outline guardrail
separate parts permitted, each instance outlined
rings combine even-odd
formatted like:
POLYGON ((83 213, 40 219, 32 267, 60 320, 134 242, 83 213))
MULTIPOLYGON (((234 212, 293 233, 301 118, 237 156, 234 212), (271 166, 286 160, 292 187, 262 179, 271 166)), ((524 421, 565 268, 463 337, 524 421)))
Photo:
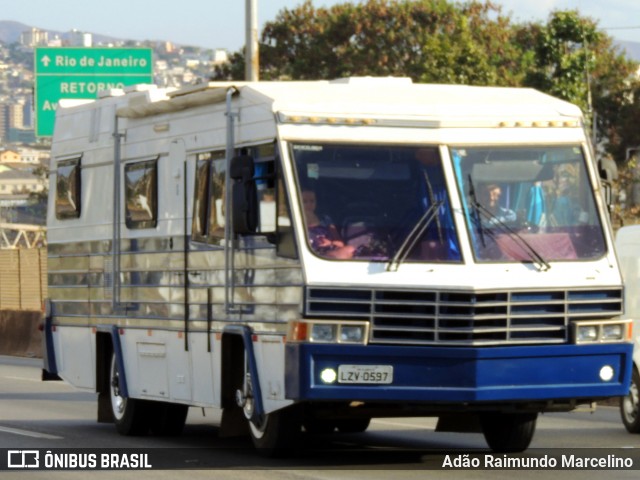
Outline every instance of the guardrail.
POLYGON ((42 247, 46 245, 46 228, 42 226, 25 224, 4 223, 0 223, 0 249, 10 249, 25 248, 29 249, 42 247))

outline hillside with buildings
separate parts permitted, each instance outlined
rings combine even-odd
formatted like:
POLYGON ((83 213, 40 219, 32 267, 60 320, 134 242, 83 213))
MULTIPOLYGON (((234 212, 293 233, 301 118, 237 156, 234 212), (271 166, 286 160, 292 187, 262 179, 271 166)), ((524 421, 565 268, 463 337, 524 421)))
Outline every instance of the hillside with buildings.
POLYGON ((49 163, 50 138, 37 138, 35 134, 34 101, 34 48, 39 46, 60 47, 66 46, 75 47, 111 46, 116 47, 151 47, 154 52, 154 84, 164 87, 179 87, 205 80, 210 76, 213 68, 227 61, 227 52, 223 50, 208 50, 195 47, 178 46, 166 41, 150 42, 133 42, 80 31, 60 32, 43 30, 12 21, 0 21, 0 223, 9 221, 21 223, 34 223, 33 212, 42 210, 36 204, 45 197, 40 194, 45 188, 45 173, 49 163))

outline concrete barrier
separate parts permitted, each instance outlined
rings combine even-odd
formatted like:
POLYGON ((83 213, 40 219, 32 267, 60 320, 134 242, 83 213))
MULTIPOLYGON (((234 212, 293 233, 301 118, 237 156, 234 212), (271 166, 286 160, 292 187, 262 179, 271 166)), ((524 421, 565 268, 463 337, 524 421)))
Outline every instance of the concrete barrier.
POLYGON ((31 357, 42 358, 42 332, 39 331, 39 327, 43 320, 43 313, 36 311, 0 310, 0 355, 31 357))

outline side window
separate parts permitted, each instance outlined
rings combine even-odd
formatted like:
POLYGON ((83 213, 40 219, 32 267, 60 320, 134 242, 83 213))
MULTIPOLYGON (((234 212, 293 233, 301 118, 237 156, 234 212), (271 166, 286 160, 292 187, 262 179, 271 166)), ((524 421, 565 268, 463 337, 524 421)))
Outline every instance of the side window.
POLYGON ((202 153, 197 157, 195 181, 192 228, 192 237, 194 241, 217 243, 224 237, 225 217, 225 184, 226 164, 224 151, 202 153))
POLYGON ((207 233, 209 200, 209 194, 210 160, 197 159, 195 180, 194 201, 192 228, 192 237, 194 240, 205 241, 207 233))
POLYGON ((277 177, 277 218, 276 222, 277 230, 277 237, 276 250, 278 255, 283 257, 296 259, 298 256, 293 229, 291 217, 291 211, 284 184, 281 168, 278 168, 277 177))
POLYGON ((127 164, 125 167, 125 206, 126 226, 131 229, 155 228, 157 224, 158 196, 157 186, 157 159, 155 160, 127 164))
POLYGON ((276 230, 276 219, 277 215, 276 198, 275 166, 276 148, 274 143, 269 143, 249 148, 247 153, 253 157, 255 162, 255 168, 254 177, 256 184, 257 195, 259 208, 259 214, 258 233, 265 234, 273 234, 276 230))
MULTIPOLYGON (((192 227, 192 240, 220 245, 225 233, 225 193, 226 159, 225 151, 216 151, 197 155, 194 191, 192 227)), ((276 188, 275 143, 270 143, 262 145, 239 149, 235 154, 240 155, 249 155, 254 158, 255 166, 254 178, 258 197, 259 219, 258 233, 266 235, 275 233, 279 228, 290 228, 291 223, 289 219, 288 207, 285 203, 285 198, 276 188), (282 227, 283 221, 287 226, 282 227)))
POLYGON ((57 168, 56 196, 55 201, 55 208, 56 218, 61 219, 66 219, 79 218, 81 213, 81 169, 80 158, 68 160, 59 162, 57 168))

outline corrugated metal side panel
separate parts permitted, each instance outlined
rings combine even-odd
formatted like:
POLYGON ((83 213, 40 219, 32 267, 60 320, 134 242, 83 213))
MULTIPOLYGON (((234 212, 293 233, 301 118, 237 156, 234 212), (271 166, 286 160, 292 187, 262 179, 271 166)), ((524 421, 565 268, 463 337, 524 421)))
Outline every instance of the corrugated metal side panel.
POLYGON ((21 309, 20 273, 19 262, 20 263, 19 250, 2 250, 0 253, 0 309, 21 309))
POLYGON ((38 249, 40 258, 40 272, 41 294, 41 299, 42 303, 47 297, 48 295, 48 267, 47 260, 48 256, 46 247, 38 249))
POLYGON ((19 249, 19 265, 20 269, 19 276, 21 304, 20 307, 23 310, 39 310, 41 307, 41 283, 40 260, 40 254, 38 249, 19 249))
POLYGON ((47 248, 37 249, 14 249, 0 250, 0 310, 23 310, 40 311, 47 294, 47 248))

